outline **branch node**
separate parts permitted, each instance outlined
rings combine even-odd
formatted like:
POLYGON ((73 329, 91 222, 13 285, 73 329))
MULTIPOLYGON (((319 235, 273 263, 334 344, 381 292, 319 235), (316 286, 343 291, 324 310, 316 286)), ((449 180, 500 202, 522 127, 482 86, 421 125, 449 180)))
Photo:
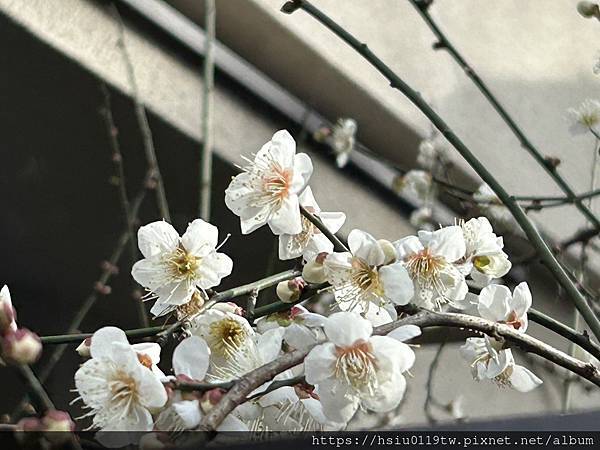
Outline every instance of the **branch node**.
POLYGON ((280 11, 286 14, 291 14, 302 7, 302 1, 300 0, 289 0, 291 1, 287 1, 281 8, 280 11))

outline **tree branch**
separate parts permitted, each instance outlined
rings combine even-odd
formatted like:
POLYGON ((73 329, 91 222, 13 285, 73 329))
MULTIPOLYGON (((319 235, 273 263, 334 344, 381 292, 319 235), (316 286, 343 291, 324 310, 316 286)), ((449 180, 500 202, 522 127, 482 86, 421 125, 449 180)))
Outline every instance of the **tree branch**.
POLYGON ((367 45, 361 42, 321 11, 306 0, 293 0, 285 5, 286 10, 301 8, 329 29, 354 49, 381 73, 384 77, 388 79, 392 87, 398 90, 406 96, 432 123, 456 149, 476 172, 490 187, 509 210, 525 233, 533 247, 538 251, 541 259, 559 282, 582 315, 595 336, 600 340, 600 322, 588 304, 585 298, 556 259, 537 229, 529 219, 523 210, 495 178, 438 114, 423 99, 420 94, 413 89, 370 50, 367 45))
POLYGON ((303 216, 313 224, 321 233, 327 237, 334 246, 334 251, 339 252, 349 252, 348 247, 334 234, 327 228, 319 218, 308 211, 302 206, 300 206, 300 210, 303 216))
POLYGON ((520 142, 522 146, 548 174, 588 220, 593 224, 594 228, 600 231, 600 222, 593 212, 576 196, 574 191, 563 177, 557 172, 556 167, 548 163, 547 159, 532 143, 490 90, 474 69, 470 66, 445 35, 439 28, 434 20, 429 13, 428 8, 432 2, 420 0, 409 0, 437 38, 435 48, 446 50, 464 71, 510 129, 520 142))

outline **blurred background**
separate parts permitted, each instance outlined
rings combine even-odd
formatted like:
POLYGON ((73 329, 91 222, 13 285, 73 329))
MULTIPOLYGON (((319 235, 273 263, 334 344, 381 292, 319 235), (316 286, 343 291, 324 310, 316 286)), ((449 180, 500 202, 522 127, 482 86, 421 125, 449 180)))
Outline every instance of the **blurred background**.
MULTIPOLYGON (((146 107, 174 225, 181 233, 197 213, 201 141, 204 1, 196 0, 114 0, 124 24, 124 37, 108 0, 0 0, 0 131, 0 233, 0 283, 10 287, 20 324, 42 335, 64 334, 93 291, 105 261, 111 258, 125 227, 117 185, 124 181, 131 199, 140 191, 146 168, 142 137, 135 113, 122 39, 134 71, 140 99, 146 107), (106 106, 101 86, 107 85, 123 159, 125 180, 117 179, 102 109, 106 106)), ((232 235, 222 250, 234 259, 234 271, 220 286, 220 290, 246 283, 291 266, 276 260, 277 242, 266 228, 241 239, 238 219, 224 205, 224 191, 242 156, 257 151, 277 129, 289 129, 316 167, 310 185, 323 211, 344 211, 348 218, 341 235, 359 227, 380 238, 395 240, 415 232, 408 219, 415 206, 410 197, 399 195, 391 188, 397 173, 377 160, 378 155, 406 168, 414 167, 419 143, 432 129, 419 112, 353 51, 306 14, 281 15, 282 0, 217 0, 217 29, 212 206, 211 222, 218 226, 222 237, 232 235), (358 122, 357 139, 371 154, 354 153, 345 169, 337 169, 331 148, 312 139, 313 132, 341 117, 351 117, 358 122)), ((430 13, 544 154, 561 159, 560 171, 578 193, 588 190, 594 142, 589 136, 571 137, 565 110, 598 93, 599 78, 591 72, 598 56, 599 21, 583 19, 574 8, 577 2, 436 0, 430 13)), ((524 150, 458 66, 445 53, 431 49, 435 38, 409 2, 388 0, 317 0, 313 1, 363 41, 420 91, 513 194, 561 195, 554 183, 524 150)), ((554 414, 563 409, 567 376, 534 357, 516 353, 517 361, 529 367, 546 382, 534 392, 523 394, 472 380, 468 365, 456 352, 465 336, 432 329, 422 338, 405 399, 397 411, 384 417, 360 414, 352 427, 423 425, 430 422, 470 421, 530 414, 554 414), (424 407, 429 394, 429 415, 424 407)), ((140 326, 128 254, 124 252, 110 281, 111 295, 98 295, 77 329, 88 333, 108 324, 131 329, 140 326)), ((512 270, 513 283, 528 279, 536 308, 570 324, 573 319, 572 307, 543 269, 533 260, 512 270)), ((57 407, 77 414, 77 406, 71 406, 74 373, 81 361, 70 345, 53 371, 46 370, 53 347, 46 347, 35 372, 48 374, 43 382, 57 407)), ((585 227, 585 219, 570 205, 531 214, 554 243, 568 238, 585 227)), ((10 368, 0 369, 0 413, 12 413, 25 392, 10 368)), ((581 381, 573 382, 571 411, 600 408, 600 396, 581 381)), ((435 212, 446 224, 465 215, 464 208, 453 199, 441 196, 435 212)), ((452 154, 456 181, 471 190, 481 183, 456 153, 452 154)), ((138 225, 160 219, 154 195, 149 192, 142 203, 138 225)), ((567 351, 565 341, 532 323, 530 333, 567 351)), ((505 238, 513 256, 527 255, 527 244, 518 235, 505 238)), ((590 290, 596 292, 598 259, 593 250, 587 276, 590 290)), ((275 300, 273 289, 261 293, 261 304, 275 300)), ((564 261, 576 259, 577 247, 564 261)))

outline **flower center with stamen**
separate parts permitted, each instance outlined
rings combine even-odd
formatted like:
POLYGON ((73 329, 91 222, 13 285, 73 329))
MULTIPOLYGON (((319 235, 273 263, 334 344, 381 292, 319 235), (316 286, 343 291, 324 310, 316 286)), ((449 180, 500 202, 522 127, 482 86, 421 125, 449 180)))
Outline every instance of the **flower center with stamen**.
POLYGON ((177 278, 184 278, 191 279, 195 277, 201 259, 189 253, 184 248, 180 247, 170 256, 168 261, 173 274, 177 278))
POLYGON ((383 296, 383 287, 380 281, 377 269, 372 267, 360 258, 354 257, 351 264, 353 269, 352 276, 352 283, 363 291, 370 291, 379 296, 383 296))
POLYGON ((406 262, 407 269, 413 279, 430 279, 437 276, 446 263, 443 257, 432 255, 429 250, 426 248, 417 253, 410 255, 406 262))
POLYGON ((500 322, 506 324, 518 330, 523 326, 523 324, 519 318, 518 319, 517 314, 515 311, 511 311, 506 321, 500 322))
POLYGON ((357 390, 366 390, 372 393, 374 392, 377 384, 376 369, 376 359, 372 352, 372 345, 364 341, 360 340, 348 347, 336 347, 335 377, 344 380, 348 385, 357 390))
POLYGON ((200 291, 195 291, 190 300, 190 301, 184 304, 177 307, 177 320, 182 320, 194 316, 202 311, 205 301, 203 295, 200 291))
POLYGON ((117 371, 113 379, 108 384, 109 390, 111 394, 111 399, 113 402, 122 404, 126 406, 125 410, 129 410, 132 405, 138 401, 138 391, 136 381, 131 376, 126 373, 121 371, 117 371))
POLYGON ((277 200, 280 202, 288 196, 291 185, 292 177, 292 171, 288 169, 283 169, 278 163, 272 162, 270 166, 270 172, 263 179, 263 191, 272 198, 277 200))
POLYGON ((245 340, 247 336, 247 333, 240 323, 233 319, 228 318, 213 322, 210 326, 210 333, 212 346, 213 350, 222 355, 226 354, 233 349, 238 348, 245 340))

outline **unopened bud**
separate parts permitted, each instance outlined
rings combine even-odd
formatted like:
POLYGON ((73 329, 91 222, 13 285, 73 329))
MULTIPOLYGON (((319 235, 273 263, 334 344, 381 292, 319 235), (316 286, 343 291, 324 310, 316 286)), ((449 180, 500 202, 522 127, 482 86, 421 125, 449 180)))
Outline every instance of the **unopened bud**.
POLYGON ((16 331, 17 327, 16 322, 16 313, 13 307, 8 286, 5 285, 0 291, 0 334, 12 331, 16 331))
POLYGON ((94 284, 94 288, 99 294, 104 295, 108 295, 112 292, 112 288, 110 286, 103 283, 99 281, 98 281, 94 284))
POLYGON ((287 303, 292 303, 298 301, 303 290, 307 283, 300 276, 294 279, 281 282, 277 285, 276 292, 278 297, 282 302, 287 303))
POLYGON ((119 273, 119 267, 114 264, 113 264, 109 261, 103 260, 100 264, 101 269, 106 272, 116 275, 119 273))
POLYGON ((208 412, 216 405, 220 402, 222 398, 226 393, 226 391, 220 388, 216 388, 205 392, 202 397, 200 403, 200 407, 204 413, 208 412))
POLYGON ((243 308, 236 304, 232 302, 220 302, 216 304, 211 308, 227 313, 230 313, 242 316, 243 314, 243 308))
POLYGON ((29 432, 39 431, 42 427, 42 423, 38 418, 34 417, 25 417, 20 420, 16 425, 16 432, 22 431, 29 432))
POLYGON ((385 265, 393 263, 397 258, 396 249, 390 241, 383 239, 379 239, 378 243, 384 254, 384 260, 383 264, 385 265))
POLYGON ((80 345, 76 348, 76 352, 83 358, 90 358, 91 337, 88 337, 82 341, 80 345))
POLYGON ((3 354, 2 352, 3 359, 16 364, 33 364, 39 357, 42 350, 42 345, 38 336, 34 333, 26 329, 21 328, 4 336, 2 346, 3 354))
POLYGON ((558 158, 549 156, 545 158, 546 165, 553 169, 555 169, 561 164, 561 160, 558 158))
POLYGON ((577 10, 581 16, 588 18, 597 17, 600 21, 600 8, 597 3, 589 1, 580 1, 577 5, 577 10))
POLYGON ((318 129, 313 133, 313 138, 318 142, 325 142, 325 141, 331 134, 331 129, 327 127, 322 127, 318 129))
MULTIPOLYGON (((42 427, 45 432, 52 432, 45 435, 49 439, 52 437, 61 439, 61 442, 66 442, 65 438, 70 439, 70 436, 65 434, 75 430, 75 425, 70 416, 67 412, 56 410, 49 410, 42 419, 42 427), (55 432, 62 432, 60 433, 53 433, 55 432)), ((54 439, 51 440, 55 443, 59 443, 54 439)))
POLYGON ((327 278, 325 270, 323 263, 328 254, 326 253, 320 253, 313 261, 309 261, 304 265, 302 273, 302 277, 306 282, 318 284, 325 282, 327 278))

